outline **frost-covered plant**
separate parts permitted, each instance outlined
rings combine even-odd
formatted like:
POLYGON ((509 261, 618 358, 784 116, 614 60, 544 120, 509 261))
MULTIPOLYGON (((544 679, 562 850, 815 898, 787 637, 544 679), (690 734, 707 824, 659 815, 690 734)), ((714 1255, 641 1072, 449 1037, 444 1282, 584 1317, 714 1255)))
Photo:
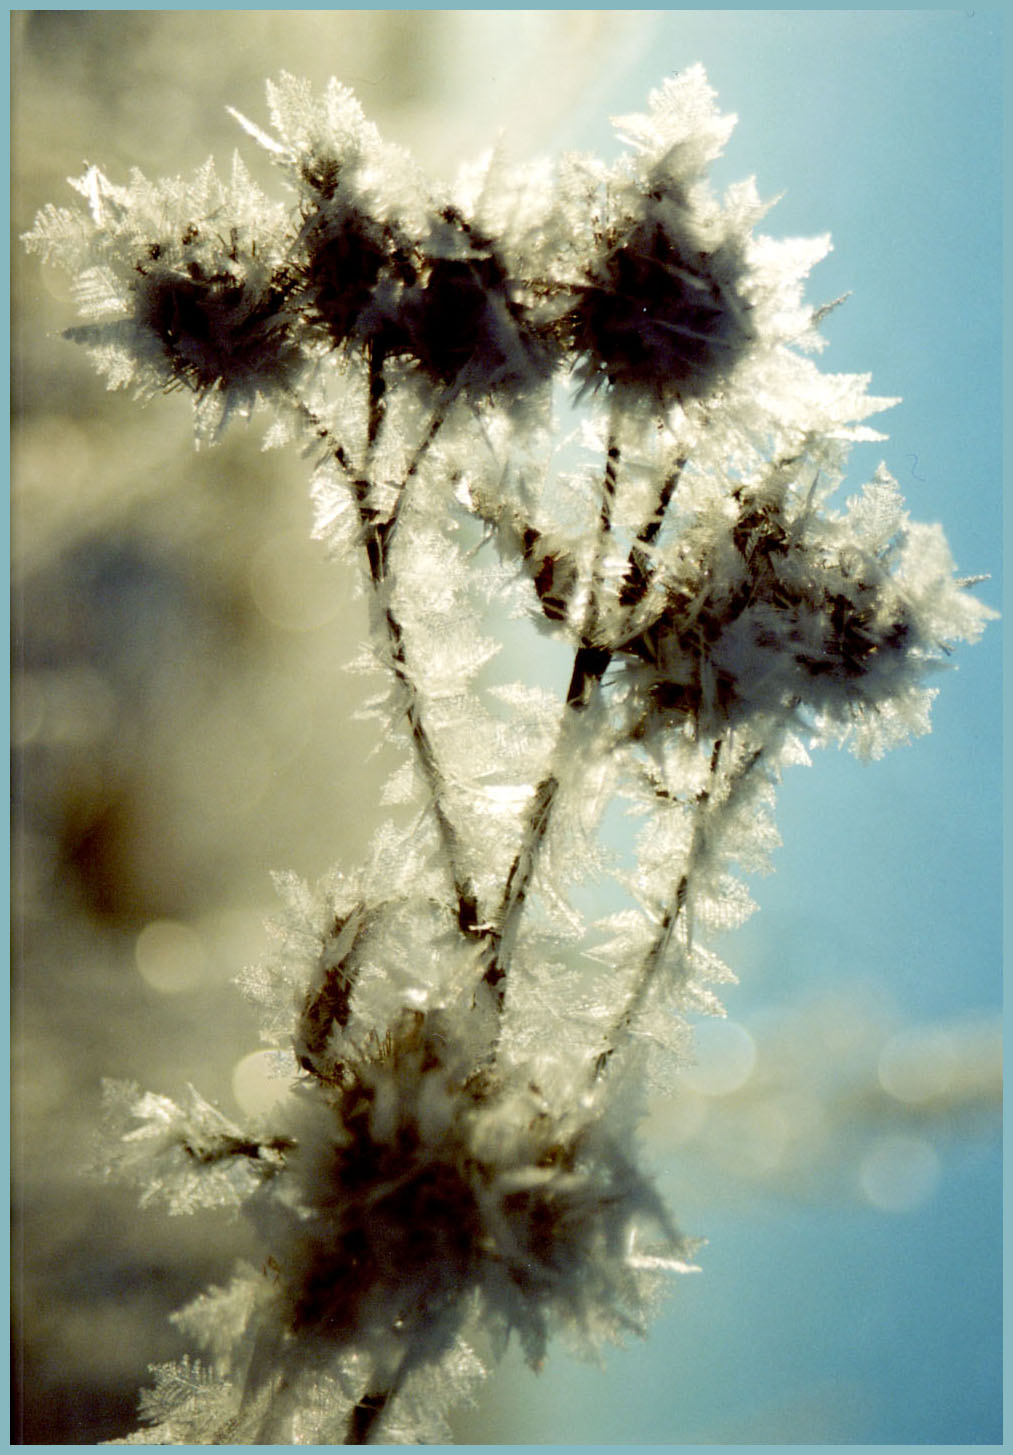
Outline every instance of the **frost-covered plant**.
POLYGON ((112 183, 94 167, 75 183, 87 207, 40 213, 27 245, 71 270, 86 322, 73 330, 114 387, 191 390, 200 444, 261 402, 274 413, 270 442, 298 441, 311 459, 318 536, 358 571, 372 611, 363 662, 387 676, 373 714, 410 749, 384 797, 412 812, 379 828, 367 865, 308 886, 280 879, 289 906, 276 959, 244 976, 291 1089, 261 1125, 236 1126, 191 1088, 182 1103, 111 1082, 112 1168, 171 1209, 242 1208, 260 1233, 265 1256, 175 1316, 202 1356, 158 1369, 133 1443, 351 1443, 444 1440, 443 1414, 515 1333, 535 1367, 556 1330, 586 1349, 641 1329, 665 1275, 691 1268, 692 1250, 636 1163, 635 1130, 645 1084, 666 1076, 688 1041, 685 1011, 721 1012, 712 985, 732 977, 707 942, 752 908, 738 871, 762 870, 777 839, 770 811, 780 768, 828 740, 870 756, 927 729, 931 674, 956 640, 975 640, 990 613, 957 581, 941 530, 912 525, 885 467, 841 506, 835 503, 851 442, 881 438, 863 422, 892 401, 868 397, 866 377, 823 375, 813 361, 821 313, 803 301, 803 283, 829 241, 777 243, 753 230, 766 212, 749 182, 716 199, 705 178, 735 119, 718 116, 702 68, 694 67, 652 93, 648 113, 618 123, 628 150, 612 166, 584 156, 518 170, 492 155, 440 191, 380 137, 337 81, 320 97, 288 75, 268 87, 273 132, 237 118, 278 164, 291 192, 287 205, 267 200, 237 160, 226 184, 208 163, 192 181, 112 183), (496 616, 531 619, 570 653, 560 691, 492 678, 496 616), (581 884, 607 870, 627 889, 630 908, 589 925, 578 905, 581 884), (621 799, 642 824, 631 864, 613 863, 603 845, 602 815, 621 799))

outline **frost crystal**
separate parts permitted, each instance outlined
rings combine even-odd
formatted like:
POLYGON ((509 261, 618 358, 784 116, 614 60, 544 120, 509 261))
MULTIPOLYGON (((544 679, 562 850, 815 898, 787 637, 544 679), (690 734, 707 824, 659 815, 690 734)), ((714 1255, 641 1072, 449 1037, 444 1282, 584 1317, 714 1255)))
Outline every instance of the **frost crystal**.
POLYGON ((716 199, 705 176, 735 121, 719 114, 700 66, 651 93, 647 112, 615 123, 626 150, 612 166, 584 156, 516 170, 491 154, 441 191, 377 133, 350 92, 334 80, 320 97, 290 75, 268 86, 271 131, 236 117, 282 171, 289 204, 269 202, 236 160, 228 184, 207 164, 192 181, 112 183, 94 167, 75 183, 85 207, 41 212, 27 246, 72 270, 85 323, 72 330, 113 386, 192 391, 200 441, 259 403, 273 410, 272 441, 299 435, 312 459, 316 533, 355 570, 369 600, 371 636, 357 664, 384 681, 365 711, 406 750, 382 798, 403 814, 377 831, 364 866, 309 887, 280 875, 287 911, 275 959, 244 977, 292 1089, 263 1126, 238 1127, 190 1089, 182 1103, 113 1082, 107 1092, 113 1150, 106 1165, 176 1213, 204 1206, 244 1209, 262 1238, 264 1257, 175 1316, 202 1356, 158 1368, 131 1444, 442 1442, 445 1415, 514 1334, 536 1368, 557 1330, 587 1350, 643 1329, 658 1286, 690 1267, 691 1248, 637 1166, 635 1130, 646 1078, 667 1084, 690 1039, 685 1012, 721 1013, 714 987, 734 978, 706 940, 744 921, 754 906, 738 874, 766 870, 778 839, 771 810, 780 768, 830 740, 872 756, 928 727, 929 675, 992 615, 958 580, 941 530, 912 524, 885 466, 841 507, 834 503, 852 441, 881 438, 864 421, 894 401, 869 397, 866 377, 823 375, 809 356, 823 345, 803 285, 829 239, 777 243, 753 232, 766 210, 749 182, 716 199), (552 638, 569 662, 559 686, 495 679, 505 620, 521 617, 552 638), (602 840, 605 813, 623 799, 640 824, 630 862, 614 860, 602 840), (588 925, 580 889, 610 873, 627 893, 627 908, 588 925))

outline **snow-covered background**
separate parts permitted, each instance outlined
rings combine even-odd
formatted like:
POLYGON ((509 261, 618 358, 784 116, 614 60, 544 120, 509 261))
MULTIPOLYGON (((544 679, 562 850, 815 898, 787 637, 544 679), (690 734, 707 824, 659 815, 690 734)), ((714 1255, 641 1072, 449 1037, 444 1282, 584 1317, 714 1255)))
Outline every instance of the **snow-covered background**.
MULTIPOLYGON (((130 1429, 147 1366, 182 1347, 164 1316, 252 1249, 242 1226, 208 1214, 172 1221, 85 1177, 105 1074, 173 1095, 190 1079, 229 1111, 255 1092, 256 1019, 230 981, 266 947, 274 868, 313 876, 363 854, 389 763, 353 710, 372 684, 343 671, 364 624, 363 605, 311 541, 305 469, 298 457, 261 451, 258 424, 195 456, 187 400, 172 396, 142 410, 103 390, 82 355, 57 335, 73 319, 68 283, 15 250, 14 538, 16 839, 15 1038, 16 1282, 24 1443, 92 1443, 130 1429)), ((603 1375, 556 1352, 538 1378, 512 1357, 456 1428, 463 1443, 991 1443, 1001 1440, 1000 1007, 1000 625, 941 679, 933 734, 876 765, 829 753, 785 779, 776 877, 754 886, 762 912, 720 948, 743 982, 726 993, 729 1022, 708 1024, 680 1095, 654 1108, 648 1128, 653 1165, 683 1228, 707 1236, 702 1275, 681 1280, 646 1342, 613 1355, 603 1375)), ((223 109, 264 120, 263 79, 281 70, 350 83, 383 133, 444 175, 502 135, 512 156, 613 145, 607 116, 641 109, 648 89, 698 59, 739 125, 715 176, 720 185, 755 172, 762 195, 785 194, 767 221, 774 235, 832 232, 836 250, 812 278, 814 302, 854 294, 826 323, 825 369, 873 372, 873 391, 906 400, 881 421, 891 441, 855 452, 855 488, 884 454, 918 519, 943 521, 961 572, 993 574, 979 594, 1000 605, 1001 20, 984 11, 381 11, 26 11, 13 15, 15 236, 92 161, 116 179, 137 164, 150 175, 186 172, 239 146, 266 186, 279 185, 223 109)))

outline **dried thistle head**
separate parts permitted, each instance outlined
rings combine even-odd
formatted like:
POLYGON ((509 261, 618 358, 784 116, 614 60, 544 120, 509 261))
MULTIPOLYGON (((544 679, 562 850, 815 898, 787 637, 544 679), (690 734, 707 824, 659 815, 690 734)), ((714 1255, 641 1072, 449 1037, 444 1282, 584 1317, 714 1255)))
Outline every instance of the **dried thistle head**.
POLYGON ((954 640, 975 640, 990 614, 953 576, 952 561, 934 530, 908 523, 893 479, 881 468, 872 482, 839 513, 817 514, 805 502, 805 494, 735 491, 736 512, 727 525, 698 523, 698 547, 684 556, 682 570, 667 580, 661 606, 647 626, 615 649, 621 671, 619 691, 632 718, 634 738, 685 725, 710 736, 757 718, 774 720, 796 715, 825 734, 852 738, 859 750, 876 752, 878 718, 893 719, 899 706, 907 728, 891 729, 895 738, 927 730, 927 706, 933 694, 923 679, 944 661, 954 640))
POLYGON ((642 215, 605 228, 584 282, 576 288, 577 300, 564 322, 578 362, 578 374, 588 383, 606 383, 618 390, 650 397, 661 406, 709 395, 733 369, 755 338, 748 296, 748 275, 740 243, 729 238, 710 248, 694 235, 693 221, 675 200, 661 194, 643 199, 642 215))
POLYGON ((153 183, 136 170, 125 187, 112 183, 95 167, 71 184, 84 196, 86 207, 44 210, 26 239, 28 246, 63 265, 73 274, 80 312, 90 321, 67 331, 68 337, 85 345, 112 388, 130 385, 141 398, 183 386, 194 394, 198 438, 216 437, 231 413, 248 414, 259 397, 274 397, 294 384, 307 359, 294 300, 294 277, 287 263, 288 242, 285 212, 260 193, 237 157, 228 181, 221 181, 210 161, 191 180, 165 179, 153 183))
POLYGON ((399 319, 401 342, 393 351, 412 361, 419 373, 433 385, 459 388, 472 400, 535 391, 547 382, 559 360, 554 332, 538 317, 524 284, 512 273, 507 258, 499 246, 455 206, 449 204, 431 219, 416 283, 406 291, 399 319))
POLYGON ((553 1325, 613 1337, 636 1324, 645 1292, 637 1247, 648 1225, 676 1268, 683 1246, 656 1196, 607 1129, 602 1106, 585 1095, 583 1106, 558 1107, 532 1081, 478 1071, 456 1045, 453 1017, 407 1011, 393 1028, 344 1062, 340 1086, 307 1076, 293 1101, 286 1168, 255 1201, 277 1279, 276 1312, 291 1338, 373 1348, 377 1359, 394 1344, 410 1363, 436 1361, 447 1351, 478 1305, 488 1328, 517 1331, 530 1360, 539 1361, 553 1325))
POLYGON ((183 385, 199 393, 214 388, 250 393, 266 382, 279 383, 298 365, 300 354, 292 335, 291 278, 285 267, 263 268, 253 251, 242 254, 235 233, 224 253, 217 244, 210 258, 202 228, 193 223, 184 230, 175 248, 164 242, 153 243, 135 266, 137 277, 133 284, 135 322, 140 329, 149 331, 161 347, 166 371, 166 386, 183 385))
POLYGON ((300 292, 311 323, 322 330, 331 346, 339 347, 347 342, 387 353, 399 333, 395 320, 404 288, 414 282, 416 275, 409 244, 390 223, 380 222, 350 207, 334 207, 309 215, 304 226, 299 251, 300 292))

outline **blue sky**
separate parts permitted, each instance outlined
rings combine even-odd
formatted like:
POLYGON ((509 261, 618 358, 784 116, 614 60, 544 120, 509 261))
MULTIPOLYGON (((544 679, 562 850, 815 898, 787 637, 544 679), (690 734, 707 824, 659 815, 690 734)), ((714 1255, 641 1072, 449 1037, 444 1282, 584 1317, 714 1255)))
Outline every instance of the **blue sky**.
MULTIPOLYGON (((769 219, 772 231, 830 230, 836 250, 811 278, 813 297, 853 296, 826 324, 825 368, 873 372, 873 392, 902 396, 902 404, 880 417, 890 440, 855 452, 855 486, 881 455, 897 476, 914 518, 943 522, 960 571, 992 575, 978 590, 995 607, 1001 606, 1002 473, 1001 310, 1001 60, 999 19, 978 11, 847 12, 669 13, 659 26, 659 49, 686 45, 706 56, 712 82, 741 119, 724 165, 756 171, 761 189, 785 192, 769 219)), ((785 846, 778 889, 789 906, 802 896, 824 906, 829 925, 853 931, 859 905, 879 958, 911 1015, 927 1017, 999 1004, 1001 626, 996 622, 977 646, 958 653, 955 672, 941 674, 932 735, 872 766, 829 753, 787 783, 780 813, 785 846), (826 844, 827 821, 835 822, 834 844, 826 844)))
MULTIPOLYGON (((890 439, 856 449, 844 494, 860 485, 882 457, 897 477, 914 520, 942 521, 960 572, 992 576, 977 592, 1001 608, 1002 473, 1001 22, 994 13, 954 11, 652 11, 645 55, 601 98, 603 115, 639 109, 648 89, 689 62, 703 61, 722 108, 739 114, 739 124, 713 175, 719 185, 754 173, 762 196, 781 196, 764 224, 775 235, 831 233, 835 250, 812 274, 809 293, 815 302, 852 295, 823 325, 829 343, 820 364, 829 371, 872 372, 871 392, 903 400, 873 421, 890 439)), ((839 933, 856 933, 854 906, 860 905, 884 965, 894 965, 913 1014, 935 1015, 999 1004, 1001 625, 993 622, 980 643, 957 653, 954 671, 940 673, 932 734, 876 765, 831 752, 787 777, 778 815, 785 841, 775 878, 759 886, 760 900, 776 913, 818 904, 839 933), (930 955, 932 973, 909 971, 914 944, 930 955)), ((604 127, 591 141, 605 146, 604 127)))
MULTIPOLYGON (((913 518, 943 523, 961 573, 992 575, 978 593, 1001 607, 1002 479, 1001 21, 995 12, 959 11, 663 11, 643 13, 644 32, 621 65, 601 76, 593 112, 603 117, 642 109, 647 90, 691 62, 703 62, 723 110, 737 112, 740 122, 713 176, 720 185, 754 173, 762 196, 784 195, 765 221, 772 235, 832 233, 835 251, 813 273, 809 295, 815 302, 853 295, 825 324, 827 371, 872 372, 872 392, 904 399, 876 422, 891 439, 856 450, 845 494, 858 487, 882 457, 897 476, 913 518)), ((999 1138, 989 1142, 946 1148, 936 1191, 914 1210, 894 1215, 854 1202, 810 1201, 709 1183, 706 1198, 681 1184, 678 1158, 661 1172, 665 1192, 708 1239, 702 1279, 685 1280, 645 1345, 610 1359, 605 1374, 570 1364, 518 1386, 536 1440, 605 1443, 989 1443, 1001 1441, 999 1138)), ((729 1015, 744 1025, 822 992, 879 996, 902 1026, 996 1013, 1001 1003, 1001 623, 991 623, 982 642, 958 652, 955 671, 941 673, 932 734, 874 764, 824 751, 809 769, 789 769, 779 801, 777 873, 753 887, 761 912, 723 948, 742 980, 724 996, 729 1015)), ((565 145, 609 149, 610 130, 585 107, 560 138, 565 145)))

